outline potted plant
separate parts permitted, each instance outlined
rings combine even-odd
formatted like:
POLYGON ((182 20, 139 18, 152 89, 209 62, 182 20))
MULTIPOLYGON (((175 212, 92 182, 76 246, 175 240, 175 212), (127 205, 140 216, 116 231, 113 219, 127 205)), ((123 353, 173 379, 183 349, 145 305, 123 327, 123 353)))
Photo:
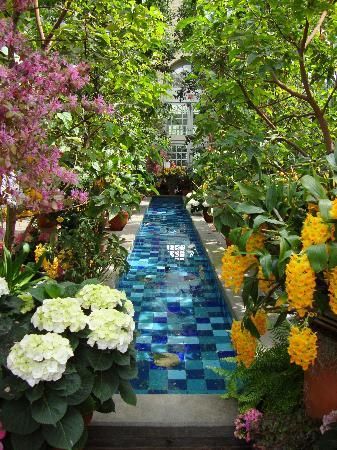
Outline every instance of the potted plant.
POLYGON ((3 427, 7 432, 6 440, 11 449, 18 450, 54 448, 55 449, 84 449, 87 434, 85 426, 93 411, 110 412, 114 410, 113 395, 118 392, 127 403, 135 405, 136 399, 129 380, 137 374, 135 351, 133 345, 134 334, 133 307, 123 292, 90 281, 81 284, 46 281, 17 296, 11 294, 6 279, 0 278, 1 310, 1 337, 0 418, 3 427))
POLYGON ((122 231, 126 225, 128 221, 129 217, 129 213, 124 210, 120 210, 116 215, 116 216, 109 220, 109 227, 111 231, 122 231))

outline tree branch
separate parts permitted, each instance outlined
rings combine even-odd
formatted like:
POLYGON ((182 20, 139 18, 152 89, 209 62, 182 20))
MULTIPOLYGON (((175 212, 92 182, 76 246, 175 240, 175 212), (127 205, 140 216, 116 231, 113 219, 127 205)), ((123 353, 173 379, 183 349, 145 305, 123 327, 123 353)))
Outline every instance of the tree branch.
MULTIPOLYGON (((262 110, 253 102, 244 86, 241 81, 237 80, 236 81, 240 88, 246 100, 248 105, 255 110, 258 115, 264 120, 271 129, 276 130, 278 130, 276 126, 262 110)), ((285 137, 279 136, 275 139, 285 142, 303 156, 308 156, 306 152, 299 146, 294 142, 285 137)))
POLYGON ((282 89, 290 94, 294 97, 298 98, 305 101, 308 101, 308 99, 306 95, 296 91, 291 88, 279 80, 274 72, 271 73, 273 81, 272 82, 274 83, 282 89))
POLYGON ((39 0, 34 0, 34 10, 37 28, 39 33, 42 44, 43 47, 45 40, 45 36, 41 19, 40 14, 39 4, 39 0))
POLYGON ((73 0, 67 0, 63 8, 59 17, 55 23, 52 29, 46 38, 42 47, 44 50, 49 51, 52 41, 53 38, 55 33, 61 25, 67 14, 70 6, 73 0))
POLYGON ((316 26, 312 32, 307 38, 305 44, 305 49, 306 49, 319 31, 324 21, 328 14, 328 12, 326 9, 322 14, 316 26))

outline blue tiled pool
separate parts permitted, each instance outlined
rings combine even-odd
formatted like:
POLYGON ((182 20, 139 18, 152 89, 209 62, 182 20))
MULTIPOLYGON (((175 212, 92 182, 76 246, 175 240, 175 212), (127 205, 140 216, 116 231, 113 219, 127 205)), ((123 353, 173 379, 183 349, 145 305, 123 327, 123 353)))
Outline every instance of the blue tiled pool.
POLYGON ((180 197, 154 197, 151 202, 135 240, 134 247, 129 257, 130 271, 119 281, 119 288, 124 290, 135 306, 138 335, 136 343, 138 354, 139 376, 132 382, 137 393, 153 393, 207 394, 222 393, 225 389, 224 381, 209 368, 222 365, 221 358, 234 355, 228 332, 232 320, 219 287, 217 279, 204 248, 180 197), (163 352, 175 355, 177 365, 167 368, 156 365, 157 359, 163 352))

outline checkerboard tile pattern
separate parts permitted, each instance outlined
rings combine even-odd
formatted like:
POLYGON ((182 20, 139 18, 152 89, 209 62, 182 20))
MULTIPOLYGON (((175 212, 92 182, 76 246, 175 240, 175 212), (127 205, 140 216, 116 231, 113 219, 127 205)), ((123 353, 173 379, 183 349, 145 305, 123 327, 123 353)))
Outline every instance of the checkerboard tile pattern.
POLYGON ((232 319, 226 305, 215 274, 204 248, 180 197, 154 197, 145 215, 129 258, 130 271, 119 280, 119 288, 124 290, 134 304, 138 335, 136 343, 139 371, 138 378, 132 382, 137 393, 147 393, 215 394, 225 392, 225 382, 211 369, 223 365, 221 358, 234 355, 228 332, 231 326, 232 319), (173 353, 179 357, 179 364, 171 368, 165 368, 156 366, 154 356, 159 353, 173 353))

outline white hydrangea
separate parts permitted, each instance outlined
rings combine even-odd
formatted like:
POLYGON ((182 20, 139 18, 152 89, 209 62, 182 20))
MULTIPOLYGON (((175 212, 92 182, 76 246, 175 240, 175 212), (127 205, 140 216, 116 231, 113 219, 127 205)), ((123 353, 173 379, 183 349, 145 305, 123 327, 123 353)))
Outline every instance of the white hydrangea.
POLYGON ((8 284, 5 278, 1 277, 0 278, 0 297, 4 295, 9 295, 9 289, 8 284))
POLYGON ((52 299, 46 299, 40 307, 38 307, 31 320, 34 326, 40 330, 52 331, 56 333, 63 333, 68 327, 71 332, 76 332, 84 329, 87 323, 87 317, 82 310, 79 300, 76 298, 54 298, 52 299))
POLYGON ((186 194, 186 198, 191 198, 192 194, 192 192, 190 192, 186 194))
POLYGON ((77 296, 81 301, 81 306, 86 309, 93 309, 91 310, 106 308, 114 308, 117 306, 121 306, 127 299, 126 294, 122 291, 117 290, 104 285, 96 284, 87 284, 78 292, 77 296))
POLYGON ((93 347, 96 343, 98 348, 102 350, 107 349, 116 349, 122 353, 125 353, 133 339, 133 332, 135 328, 135 323, 131 316, 122 312, 112 309, 97 309, 92 312, 89 317, 88 324, 91 331, 88 337, 88 344, 93 347))
POLYGON ((207 201, 205 200, 202 204, 202 206, 206 208, 210 206, 209 205, 207 201))
POLYGON ((123 303, 124 308, 129 315, 133 317, 134 315, 134 311, 135 313, 134 309, 133 304, 130 300, 127 299, 124 303, 124 305, 123 303))
POLYGON ((15 344, 11 349, 7 359, 7 366, 10 371, 28 383, 32 387, 42 381, 56 381, 60 379, 66 368, 66 364, 69 358, 73 356, 73 352, 69 340, 55 333, 48 333, 44 335, 35 335, 37 334, 26 335, 20 342, 15 344))

